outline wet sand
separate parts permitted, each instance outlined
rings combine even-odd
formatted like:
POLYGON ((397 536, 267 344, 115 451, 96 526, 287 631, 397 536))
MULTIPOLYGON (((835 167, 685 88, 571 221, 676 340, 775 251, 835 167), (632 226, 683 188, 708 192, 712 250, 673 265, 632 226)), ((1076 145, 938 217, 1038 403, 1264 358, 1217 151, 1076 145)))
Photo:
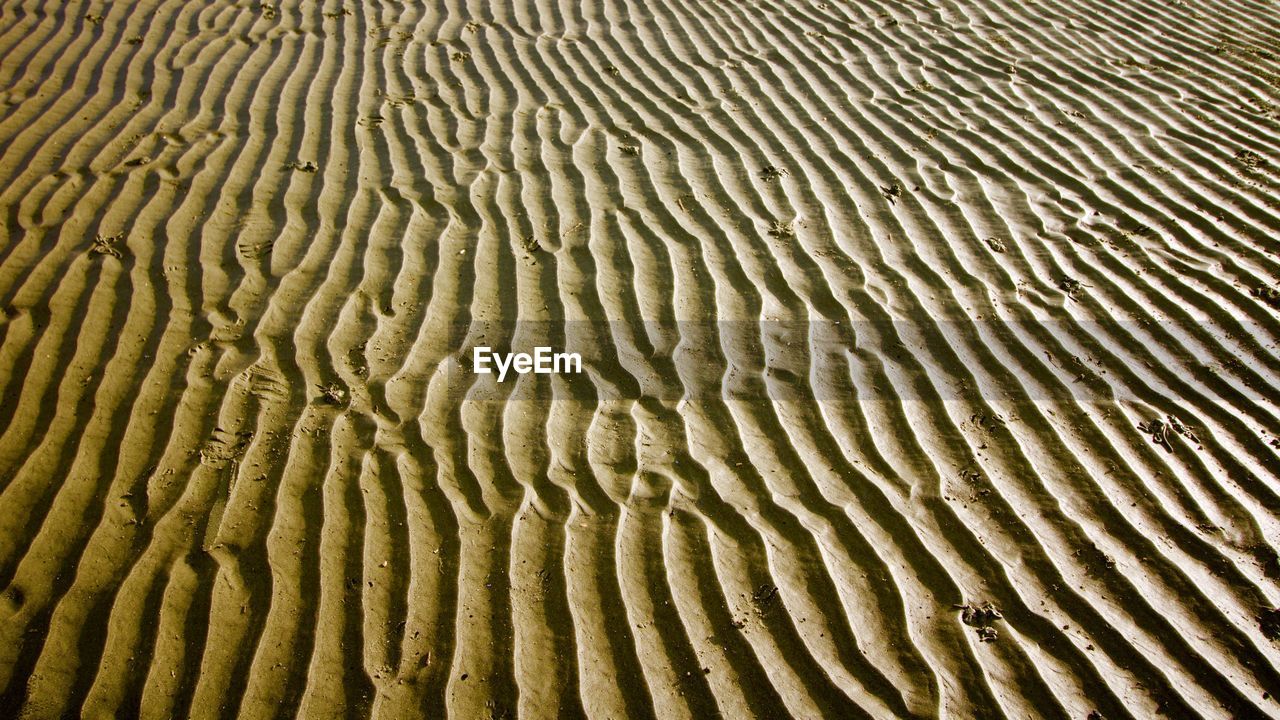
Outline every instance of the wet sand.
POLYGON ((558 2, 299 2, 3 0, 0 20, 0 715, 22 717, 465 718, 1280 717, 1280 118, 1280 9, 1268 2, 925 0, 906 2, 558 2), (471 372, 475 347, 579 352, 585 372, 507 377, 471 372))

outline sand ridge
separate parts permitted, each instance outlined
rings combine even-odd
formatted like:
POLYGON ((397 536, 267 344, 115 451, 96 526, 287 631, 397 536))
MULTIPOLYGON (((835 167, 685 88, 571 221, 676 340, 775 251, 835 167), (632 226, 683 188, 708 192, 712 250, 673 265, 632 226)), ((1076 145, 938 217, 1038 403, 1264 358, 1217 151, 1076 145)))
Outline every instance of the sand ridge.
POLYGON ((0 714, 22 717, 1092 717, 1280 717, 1280 434, 1278 412, 1280 12, 1268 2, 1015 2, 1010 0, 502 3, 0 0, 0 714), (586 373, 507 379, 469 372, 475 346, 581 352, 586 373))

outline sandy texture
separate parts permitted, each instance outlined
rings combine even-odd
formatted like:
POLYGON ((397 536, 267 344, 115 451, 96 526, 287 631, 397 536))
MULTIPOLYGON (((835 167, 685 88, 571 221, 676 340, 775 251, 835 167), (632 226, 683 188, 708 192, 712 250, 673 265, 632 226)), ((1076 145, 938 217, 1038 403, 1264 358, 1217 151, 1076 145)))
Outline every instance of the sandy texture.
POLYGON ((454 1, 2 0, 0 25, 0 717, 765 718, 1280 717, 1280 285, 1280 8, 1259 0, 623 1, 454 1), (471 348, 479 345, 576 350, 587 372, 497 382, 470 373, 471 348))

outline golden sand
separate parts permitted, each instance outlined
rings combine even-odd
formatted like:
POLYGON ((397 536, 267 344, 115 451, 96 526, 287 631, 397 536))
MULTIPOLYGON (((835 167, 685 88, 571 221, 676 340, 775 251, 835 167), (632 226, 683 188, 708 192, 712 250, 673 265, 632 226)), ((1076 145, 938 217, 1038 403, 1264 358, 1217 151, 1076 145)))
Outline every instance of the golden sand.
POLYGON ((452 1, 0 0, 0 718, 507 718, 1280 717, 1280 260, 1280 8, 1260 0, 1170 3, 1153 0, 452 1), (475 348, 579 352, 583 373, 473 373, 475 348))

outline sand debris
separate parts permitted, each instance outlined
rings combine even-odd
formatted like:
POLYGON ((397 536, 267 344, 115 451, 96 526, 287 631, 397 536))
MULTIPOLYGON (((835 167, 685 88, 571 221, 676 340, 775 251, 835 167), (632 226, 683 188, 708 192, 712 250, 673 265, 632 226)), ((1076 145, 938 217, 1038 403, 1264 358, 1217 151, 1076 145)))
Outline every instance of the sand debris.
POLYGON ((107 235, 97 234, 89 249, 90 254, 111 256, 118 259, 122 258, 122 254, 117 246, 122 237, 121 235, 107 235))
POLYGON ((1241 149, 1235 153, 1234 157, 1236 161, 1246 168, 1251 170, 1255 170, 1266 165, 1267 161, 1263 156, 1253 151, 1245 149, 1241 149))
POLYGON ((770 182, 780 178, 788 174, 787 169, 780 169, 772 165, 770 165, 761 169, 758 174, 761 180, 765 182, 770 182))
POLYGON ((1073 278, 1068 276, 1059 281, 1057 288, 1063 292, 1069 299, 1076 300, 1078 294, 1085 288, 1089 286, 1073 278))
POLYGON ((989 601, 977 603, 968 603, 952 606, 961 611, 961 620, 964 624, 974 628, 976 632, 980 642, 988 643, 995 642, 998 636, 998 631, 992 626, 994 622, 1003 618, 1001 611, 989 601))
POLYGON ((1161 446, 1168 452, 1172 452, 1173 448, 1169 442, 1169 438, 1170 428, 1161 419, 1157 418, 1149 422, 1142 422, 1138 423, 1137 428, 1141 431, 1149 435, 1152 443, 1161 446))
POLYGON ((790 238, 795 237, 795 231, 792 223, 788 222, 774 221, 767 233, 771 236, 777 238, 790 238))
POLYGON ((1251 295, 1269 306, 1280 309, 1280 289, 1273 286, 1260 286, 1255 288, 1251 291, 1251 295))
POLYGON ((1280 640, 1280 607, 1263 610, 1258 617, 1259 626, 1264 636, 1271 640, 1280 640))
POLYGON ((1003 618, 1001 611, 989 601, 978 603, 969 603, 953 606, 961 611, 961 619, 965 624, 975 627, 985 626, 1003 618))

